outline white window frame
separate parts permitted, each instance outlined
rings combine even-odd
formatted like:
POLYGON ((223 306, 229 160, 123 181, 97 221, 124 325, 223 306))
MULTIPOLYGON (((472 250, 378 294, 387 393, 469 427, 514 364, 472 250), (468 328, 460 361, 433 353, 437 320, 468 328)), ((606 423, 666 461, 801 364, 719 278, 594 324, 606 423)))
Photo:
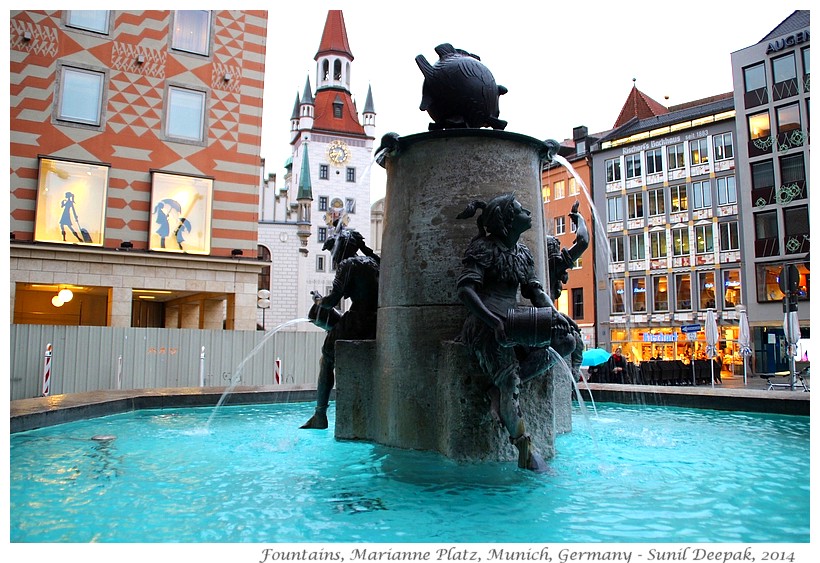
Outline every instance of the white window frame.
POLYGON ((667 161, 668 169, 671 170, 681 169, 685 168, 686 160, 686 154, 683 143, 678 143, 667 146, 667 161))
POLYGON ((717 194, 717 205, 729 205, 737 203, 737 195, 736 180, 734 175, 715 178, 717 194))
POLYGON ((607 198, 607 222, 611 223, 623 221, 623 197, 619 195, 613 197, 607 198))
POLYGON ((608 183, 620 181, 622 179, 622 175, 620 158, 616 158, 612 159, 605 160, 606 179, 607 184, 608 183))
POLYGON ((566 233, 566 222, 564 216, 559 216, 554 219, 555 231, 555 235, 562 235, 566 233))
POLYGON ((665 192, 663 188, 660 188, 652 190, 648 190, 647 194, 648 204, 648 216, 660 216, 665 215, 666 210, 665 199, 665 192), (657 204, 660 200, 660 205, 657 204))
POLYGON ((714 233, 713 226, 711 223, 707 225, 696 225, 694 228, 695 238, 696 254, 702 255, 705 254, 710 254, 714 252, 714 233))
POLYGON ((726 133, 714 135, 713 140, 714 151, 715 157, 715 161, 734 159, 733 142, 733 136, 731 132, 726 132, 726 133))
POLYGON ((174 13, 174 20, 172 26, 172 49, 185 52, 206 56, 210 55, 211 31, 211 12, 208 10, 176 10, 174 13), (204 40, 198 42, 189 40, 189 36, 198 32, 204 33, 204 40), (205 22, 198 18, 205 17, 205 22), (197 29, 204 24, 204 29, 197 29), (200 46, 204 44, 204 48, 200 46))
POLYGON ((65 25, 69 27, 95 33, 104 34, 109 34, 110 18, 110 10, 67 10, 66 13, 65 25))
POLYGON ((169 85, 167 92, 167 103, 165 121, 165 136, 169 139, 197 143, 204 143, 205 122, 208 99, 206 92, 178 86, 169 85), (183 105, 178 106, 174 104, 186 102, 201 100, 198 119, 198 136, 192 136, 185 133, 177 124, 185 123, 197 118, 194 112, 183 105))
POLYGON ((624 156, 625 163, 626 179, 642 178, 642 160, 640 152, 624 156))
POLYGON ((712 209, 712 197, 711 184, 709 180, 705 180, 701 181, 696 181, 692 182, 692 210, 708 209, 712 209))
POLYGON ((95 127, 101 127, 103 120, 103 111, 106 88, 106 72, 74 66, 62 65, 60 71, 58 101, 55 108, 55 118, 61 122, 65 122, 95 127), (81 105, 81 111, 71 112, 71 106, 81 105), (96 92, 92 92, 96 85, 96 92))

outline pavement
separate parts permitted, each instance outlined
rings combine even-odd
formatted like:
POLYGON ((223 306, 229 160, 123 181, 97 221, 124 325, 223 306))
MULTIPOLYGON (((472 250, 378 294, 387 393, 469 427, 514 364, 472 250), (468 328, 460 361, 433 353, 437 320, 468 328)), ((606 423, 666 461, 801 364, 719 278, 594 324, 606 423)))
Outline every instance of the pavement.
MULTIPOLYGON (((579 382, 583 399, 604 402, 632 403, 742 411, 802 415, 810 415, 810 392, 806 392, 799 384, 792 391, 787 385, 768 391, 766 378, 748 375, 745 382, 742 375, 723 374, 721 383, 713 385, 670 385, 662 386, 579 382)), ((228 388, 206 387, 99 391, 23 399, 10 402, 10 433, 94 417, 139 409, 208 406, 216 405, 228 388)), ((311 385, 285 385, 238 387, 230 390, 230 405, 280 402, 309 402, 315 400, 315 387, 311 385)), ((775 377, 778 384, 788 384, 789 377, 775 377)), ((806 382, 810 389, 810 380, 806 377, 806 382)))

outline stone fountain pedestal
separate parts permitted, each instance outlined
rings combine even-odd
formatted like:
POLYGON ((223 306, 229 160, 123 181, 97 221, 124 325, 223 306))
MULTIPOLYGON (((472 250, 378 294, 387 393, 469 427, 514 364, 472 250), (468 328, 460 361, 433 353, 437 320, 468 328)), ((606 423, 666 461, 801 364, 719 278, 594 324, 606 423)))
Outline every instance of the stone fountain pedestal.
MULTIPOLYGON (((505 429, 492 417, 486 392, 489 381, 465 347, 456 341, 468 312, 455 292, 463 254, 477 230, 475 219, 455 219, 471 200, 488 200, 501 193, 515 191, 516 197, 533 215, 533 227, 522 235, 521 241, 528 246, 536 261, 536 274, 547 287, 546 254, 541 187, 541 165, 545 147, 544 142, 522 135, 495 130, 468 129, 431 132, 400 138, 398 149, 384 159, 387 176, 384 229, 381 260, 377 338, 373 341, 340 341, 336 347, 336 439, 365 440, 396 447, 435 451, 455 460, 512 460, 518 457, 505 429)), ((570 381, 555 382, 548 376, 522 384, 520 401, 529 434, 545 459, 554 456, 554 435, 570 430, 570 381)))

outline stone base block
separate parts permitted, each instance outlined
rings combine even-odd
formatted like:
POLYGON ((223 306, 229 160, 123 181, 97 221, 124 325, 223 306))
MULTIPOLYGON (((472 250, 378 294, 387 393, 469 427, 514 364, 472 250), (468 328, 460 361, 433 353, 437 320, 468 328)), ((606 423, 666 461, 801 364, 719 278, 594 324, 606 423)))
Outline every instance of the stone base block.
MULTIPOLYGON (((437 372, 420 391, 424 396, 389 402, 390 408, 401 409, 403 403, 414 405, 427 404, 432 406, 417 426, 419 432, 429 434, 414 443, 430 444, 430 449, 456 461, 511 461, 517 459, 517 451, 509 441, 507 430, 492 416, 487 391, 491 381, 480 370, 465 346, 453 341, 442 341, 439 346, 437 372)), ((344 440, 363 440, 398 447, 403 445, 384 438, 391 435, 379 426, 401 417, 400 413, 383 412, 385 405, 378 399, 385 393, 376 375, 377 341, 338 341, 336 347, 336 438, 344 440)), ((520 399, 521 409, 530 434, 537 449, 545 459, 553 458, 555 429, 554 386, 550 376, 522 384, 520 399)))

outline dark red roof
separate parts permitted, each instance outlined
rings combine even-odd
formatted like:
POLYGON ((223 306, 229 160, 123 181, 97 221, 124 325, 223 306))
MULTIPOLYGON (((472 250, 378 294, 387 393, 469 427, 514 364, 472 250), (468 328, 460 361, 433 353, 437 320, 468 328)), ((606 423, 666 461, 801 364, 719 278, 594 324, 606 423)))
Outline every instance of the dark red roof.
POLYGON ((634 85, 613 127, 617 128, 625 124, 634 118, 645 119, 669 113, 669 109, 664 106, 643 93, 634 85))
POLYGON ((359 123, 357 113, 351 95, 342 89, 328 88, 317 91, 314 104, 314 130, 321 130, 345 133, 365 136, 364 127, 359 123), (334 118, 333 104, 338 99, 343 103, 342 118, 334 118))
POLYGON ((349 45, 343 14, 341 10, 329 10, 319 48, 314 58, 315 61, 323 54, 332 53, 347 55, 352 60, 354 58, 349 45))

